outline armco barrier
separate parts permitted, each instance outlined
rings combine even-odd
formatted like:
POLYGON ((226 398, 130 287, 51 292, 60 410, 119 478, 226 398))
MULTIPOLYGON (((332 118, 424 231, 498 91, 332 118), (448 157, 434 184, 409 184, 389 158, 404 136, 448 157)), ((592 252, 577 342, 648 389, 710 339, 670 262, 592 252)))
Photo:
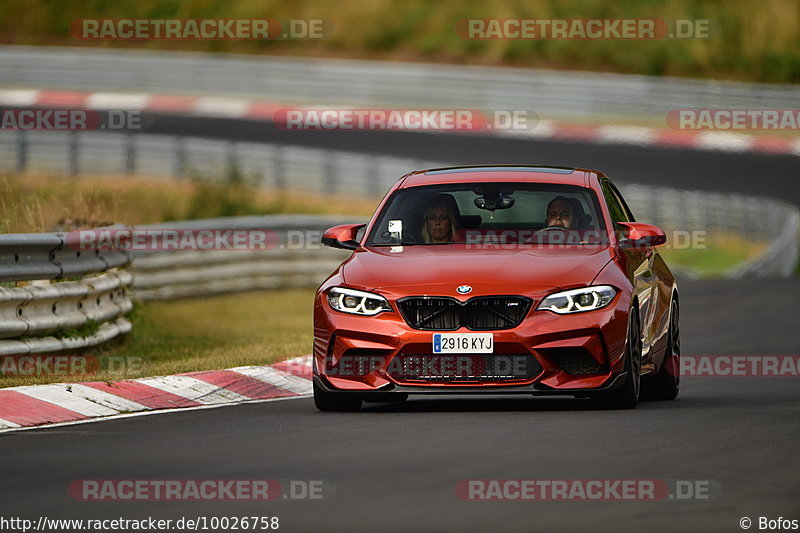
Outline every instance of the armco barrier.
POLYGON ((100 252, 83 252, 70 248, 63 233, 45 233, 41 234, 16 234, 0 235, 0 282, 7 286, 0 287, 0 355, 21 355, 33 353, 44 353, 83 348, 104 342, 130 330, 132 324, 123 317, 133 307, 129 291, 133 276, 127 270, 119 269, 129 262, 128 254, 120 251, 100 252), (90 324, 97 324, 81 335, 74 331, 90 324), (64 333, 73 329, 73 335, 64 333))
POLYGON ((134 276, 133 286, 136 298, 142 300, 165 299, 235 292, 248 290, 297 287, 316 287, 350 252, 324 247, 320 242, 321 236, 326 228, 353 221, 339 217, 270 215, 185 221, 137 227, 141 229, 194 230, 213 228, 223 230, 265 230, 275 234, 276 239, 267 250, 228 250, 134 253, 132 268, 134 276))

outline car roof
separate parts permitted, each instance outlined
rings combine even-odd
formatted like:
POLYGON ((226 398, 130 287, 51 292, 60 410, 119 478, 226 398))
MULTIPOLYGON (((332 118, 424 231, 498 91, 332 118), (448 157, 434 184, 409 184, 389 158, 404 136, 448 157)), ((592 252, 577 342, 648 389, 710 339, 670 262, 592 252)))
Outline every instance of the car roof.
POLYGON ((586 170, 581 168, 534 165, 482 165, 480 166, 464 166, 440 168, 416 171, 407 175, 400 188, 451 183, 490 182, 520 182, 566 184, 587 187, 586 170))

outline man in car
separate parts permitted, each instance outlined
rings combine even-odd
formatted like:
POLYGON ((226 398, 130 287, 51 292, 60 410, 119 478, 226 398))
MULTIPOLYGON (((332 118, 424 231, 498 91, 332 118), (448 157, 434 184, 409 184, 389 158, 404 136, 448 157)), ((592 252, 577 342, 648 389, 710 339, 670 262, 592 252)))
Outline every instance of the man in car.
POLYGON ((556 196, 548 205, 546 215, 546 227, 561 227, 567 229, 576 229, 578 222, 579 214, 575 206, 571 200, 561 196, 556 196))

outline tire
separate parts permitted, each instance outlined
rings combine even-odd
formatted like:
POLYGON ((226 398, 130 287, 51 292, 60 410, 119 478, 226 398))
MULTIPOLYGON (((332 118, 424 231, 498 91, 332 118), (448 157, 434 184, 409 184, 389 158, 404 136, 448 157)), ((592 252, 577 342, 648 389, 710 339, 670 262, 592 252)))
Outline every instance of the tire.
POLYGON ((678 396, 680 384, 680 346, 679 313, 678 302, 673 299, 670 311, 670 320, 667 341, 663 363, 657 374, 652 378, 644 381, 642 399, 661 401, 673 400, 678 396))
POLYGON ((623 385, 599 398, 601 406, 608 409, 632 409, 638 404, 641 386, 641 341, 638 316, 635 310, 631 310, 628 325, 628 336, 624 355, 625 361, 624 371, 627 372, 627 377, 623 385))
POLYGON ((315 405, 318 410, 325 412, 351 412, 360 410, 362 401, 360 397, 351 395, 347 393, 337 393, 328 391, 322 388, 314 380, 313 387, 313 392, 315 405))

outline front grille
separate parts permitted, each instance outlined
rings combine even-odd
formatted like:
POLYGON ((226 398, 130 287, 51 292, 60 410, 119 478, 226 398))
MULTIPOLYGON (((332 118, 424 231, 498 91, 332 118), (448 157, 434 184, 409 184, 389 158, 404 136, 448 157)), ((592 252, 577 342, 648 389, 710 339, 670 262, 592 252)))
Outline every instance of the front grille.
POLYGON ((414 329, 429 330, 455 330, 462 326, 472 330, 495 330, 510 329, 519 325, 526 315, 532 302, 529 298, 518 296, 479 296, 462 303, 454 298, 444 297, 409 297, 398 300, 400 311, 407 323, 414 329))
POLYGON ((398 382, 409 383, 452 383, 511 382, 529 381, 537 376, 543 368, 534 357, 527 354, 401 354, 391 360, 387 369, 390 376, 398 382))

